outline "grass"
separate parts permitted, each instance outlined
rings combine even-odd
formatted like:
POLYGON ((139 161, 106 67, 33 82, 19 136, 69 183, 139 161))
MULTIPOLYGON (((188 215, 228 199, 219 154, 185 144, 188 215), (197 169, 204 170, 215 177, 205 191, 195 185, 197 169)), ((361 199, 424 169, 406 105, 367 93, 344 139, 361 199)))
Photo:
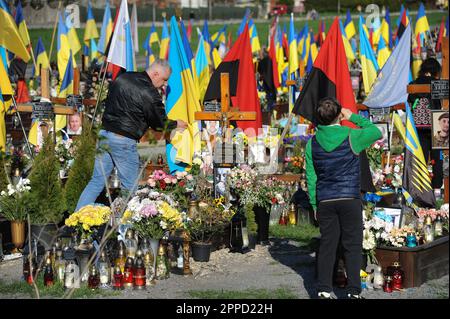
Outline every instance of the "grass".
MULTIPOLYGON (((30 38, 35 47, 39 37, 41 37, 48 55, 49 53, 53 30, 51 29, 29 29, 30 38)), ((268 33, 270 25, 269 19, 267 22, 261 23, 255 23, 261 45, 267 45, 268 33)), ((434 12, 426 14, 430 27, 433 28, 439 25, 443 16, 445 16, 446 12, 434 12)), ((142 45, 146 38, 150 27, 139 27, 138 33, 139 37, 139 51, 136 56, 144 57, 144 51, 142 45)), ((228 24, 227 32, 231 32, 232 36, 233 42, 237 39, 237 33, 240 23, 234 23, 232 24, 228 24)), ((197 26, 194 25, 191 43, 191 47, 194 54, 196 52, 198 41, 195 30, 197 26)), ((321 15, 326 24, 326 29, 328 30, 335 16, 334 14, 327 15, 321 15)), ((319 24, 318 20, 313 21, 308 21, 308 26, 313 32, 317 33, 319 24)), ((209 32, 211 36, 213 34, 223 27, 223 25, 209 25, 209 32)), ((294 21, 295 29, 298 33, 302 29, 306 22, 307 21, 294 21)), ((79 28, 77 32, 81 44, 82 44, 84 33, 84 28, 79 28)), ((56 60, 56 35, 51 60, 56 60)), ((156 57, 159 52, 159 45, 153 44, 152 49, 156 57)), ((280 25, 282 29, 285 23, 288 31, 288 18, 281 19, 280 25)), ((161 38, 162 27, 156 27, 158 33, 161 38)), ((396 20, 396 16, 391 16, 392 23, 395 24, 396 20)), ((357 30, 358 28, 358 23, 357 19, 353 19, 357 30)), ((80 61, 80 53, 77 54, 78 62, 80 61)), ((411 14, 414 23, 416 16, 411 14)), ((100 33, 100 28, 97 29, 100 33)))
POLYGON ((275 290, 261 289, 249 289, 241 291, 223 290, 193 290, 187 291, 191 298, 206 299, 297 299, 297 297, 290 289, 284 288, 279 288, 275 290))
MULTIPOLYGON (((33 286, 24 281, 17 281, 10 283, 6 283, 0 280, 0 294, 5 295, 24 294, 36 298, 36 294, 35 290, 33 286)), ((38 276, 37 285, 39 292, 40 298, 62 298, 66 292, 64 288, 62 283, 57 282, 52 286, 48 287, 44 286, 42 276, 38 276)), ((87 287, 86 283, 82 284, 79 289, 75 289, 71 297, 72 298, 93 298, 101 296, 112 296, 120 294, 120 292, 105 290, 92 290, 87 287)))
POLYGON ((273 237, 283 239, 289 239, 297 241, 302 243, 306 245, 310 244, 312 238, 318 236, 320 233, 318 228, 312 225, 306 223, 302 223, 297 225, 271 225, 269 229, 269 234, 273 237))

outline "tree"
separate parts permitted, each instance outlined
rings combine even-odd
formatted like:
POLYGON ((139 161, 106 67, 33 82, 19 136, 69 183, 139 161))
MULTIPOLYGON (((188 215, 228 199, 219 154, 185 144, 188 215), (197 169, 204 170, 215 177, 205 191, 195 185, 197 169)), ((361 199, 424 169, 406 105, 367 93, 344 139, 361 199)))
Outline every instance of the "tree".
POLYGON ((55 146, 52 140, 52 136, 50 133, 45 139, 42 147, 33 164, 33 167, 29 176, 31 189, 30 193, 31 205, 33 208, 33 212, 30 217, 31 223, 40 225, 51 223, 57 224, 62 220, 66 205, 65 204, 64 194, 59 175, 60 168, 58 159, 55 153, 55 146))

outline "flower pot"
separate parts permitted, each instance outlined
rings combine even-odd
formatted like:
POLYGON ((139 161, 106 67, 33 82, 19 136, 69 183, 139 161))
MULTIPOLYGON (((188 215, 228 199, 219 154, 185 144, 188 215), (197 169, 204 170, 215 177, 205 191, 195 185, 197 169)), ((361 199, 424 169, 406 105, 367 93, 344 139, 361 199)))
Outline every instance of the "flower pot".
POLYGON ((18 251, 23 246, 25 239, 25 222, 23 221, 11 221, 11 232, 12 242, 15 246, 15 250, 18 251))
POLYGON ((192 243, 191 248, 192 246, 192 256, 195 261, 202 262, 208 262, 210 258, 211 248, 211 243, 200 243, 196 242, 198 243, 192 243))
POLYGON ((31 225, 31 233, 32 239, 36 239, 37 240, 44 246, 45 250, 49 250, 52 248, 52 244, 55 242, 58 229, 57 225, 52 223, 48 223, 50 224, 38 225, 31 225))
POLYGON ((269 238, 269 227, 270 215, 264 207, 259 206, 255 206, 254 209, 255 216, 255 220, 258 226, 257 233, 257 242, 259 243, 263 243, 268 242, 269 238))

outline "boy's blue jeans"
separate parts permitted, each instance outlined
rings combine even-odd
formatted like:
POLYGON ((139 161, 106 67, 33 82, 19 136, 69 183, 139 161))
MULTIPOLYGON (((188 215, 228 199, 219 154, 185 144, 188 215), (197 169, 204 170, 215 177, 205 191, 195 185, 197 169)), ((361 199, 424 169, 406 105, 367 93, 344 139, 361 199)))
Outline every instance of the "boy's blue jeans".
POLYGON ((137 141, 105 130, 100 130, 100 139, 97 145, 97 149, 102 146, 106 146, 108 151, 101 151, 101 153, 96 155, 93 174, 92 178, 82 193, 76 207, 75 212, 84 206, 95 203, 97 198, 104 188, 114 167, 117 167, 118 174, 121 184, 122 190, 133 192, 136 188, 138 184, 139 166, 139 156, 137 150, 137 141))

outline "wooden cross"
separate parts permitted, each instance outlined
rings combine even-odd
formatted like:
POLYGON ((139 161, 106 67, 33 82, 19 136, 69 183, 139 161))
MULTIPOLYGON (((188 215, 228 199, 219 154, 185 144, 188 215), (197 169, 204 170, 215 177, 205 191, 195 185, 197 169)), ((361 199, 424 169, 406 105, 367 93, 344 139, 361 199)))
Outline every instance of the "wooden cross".
POLYGON ((256 120, 256 112, 242 112, 238 111, 230 110, 230 104, 229 81, 229 73, 221 73, 221 112, 206 112, 202 111, 198 112, 195 112, 195 120, 214 121, 220 121, 223 135, 225 136, 225 132, 228 127, 229 129, 229 122, 233 120, 246 121, 256 120))

